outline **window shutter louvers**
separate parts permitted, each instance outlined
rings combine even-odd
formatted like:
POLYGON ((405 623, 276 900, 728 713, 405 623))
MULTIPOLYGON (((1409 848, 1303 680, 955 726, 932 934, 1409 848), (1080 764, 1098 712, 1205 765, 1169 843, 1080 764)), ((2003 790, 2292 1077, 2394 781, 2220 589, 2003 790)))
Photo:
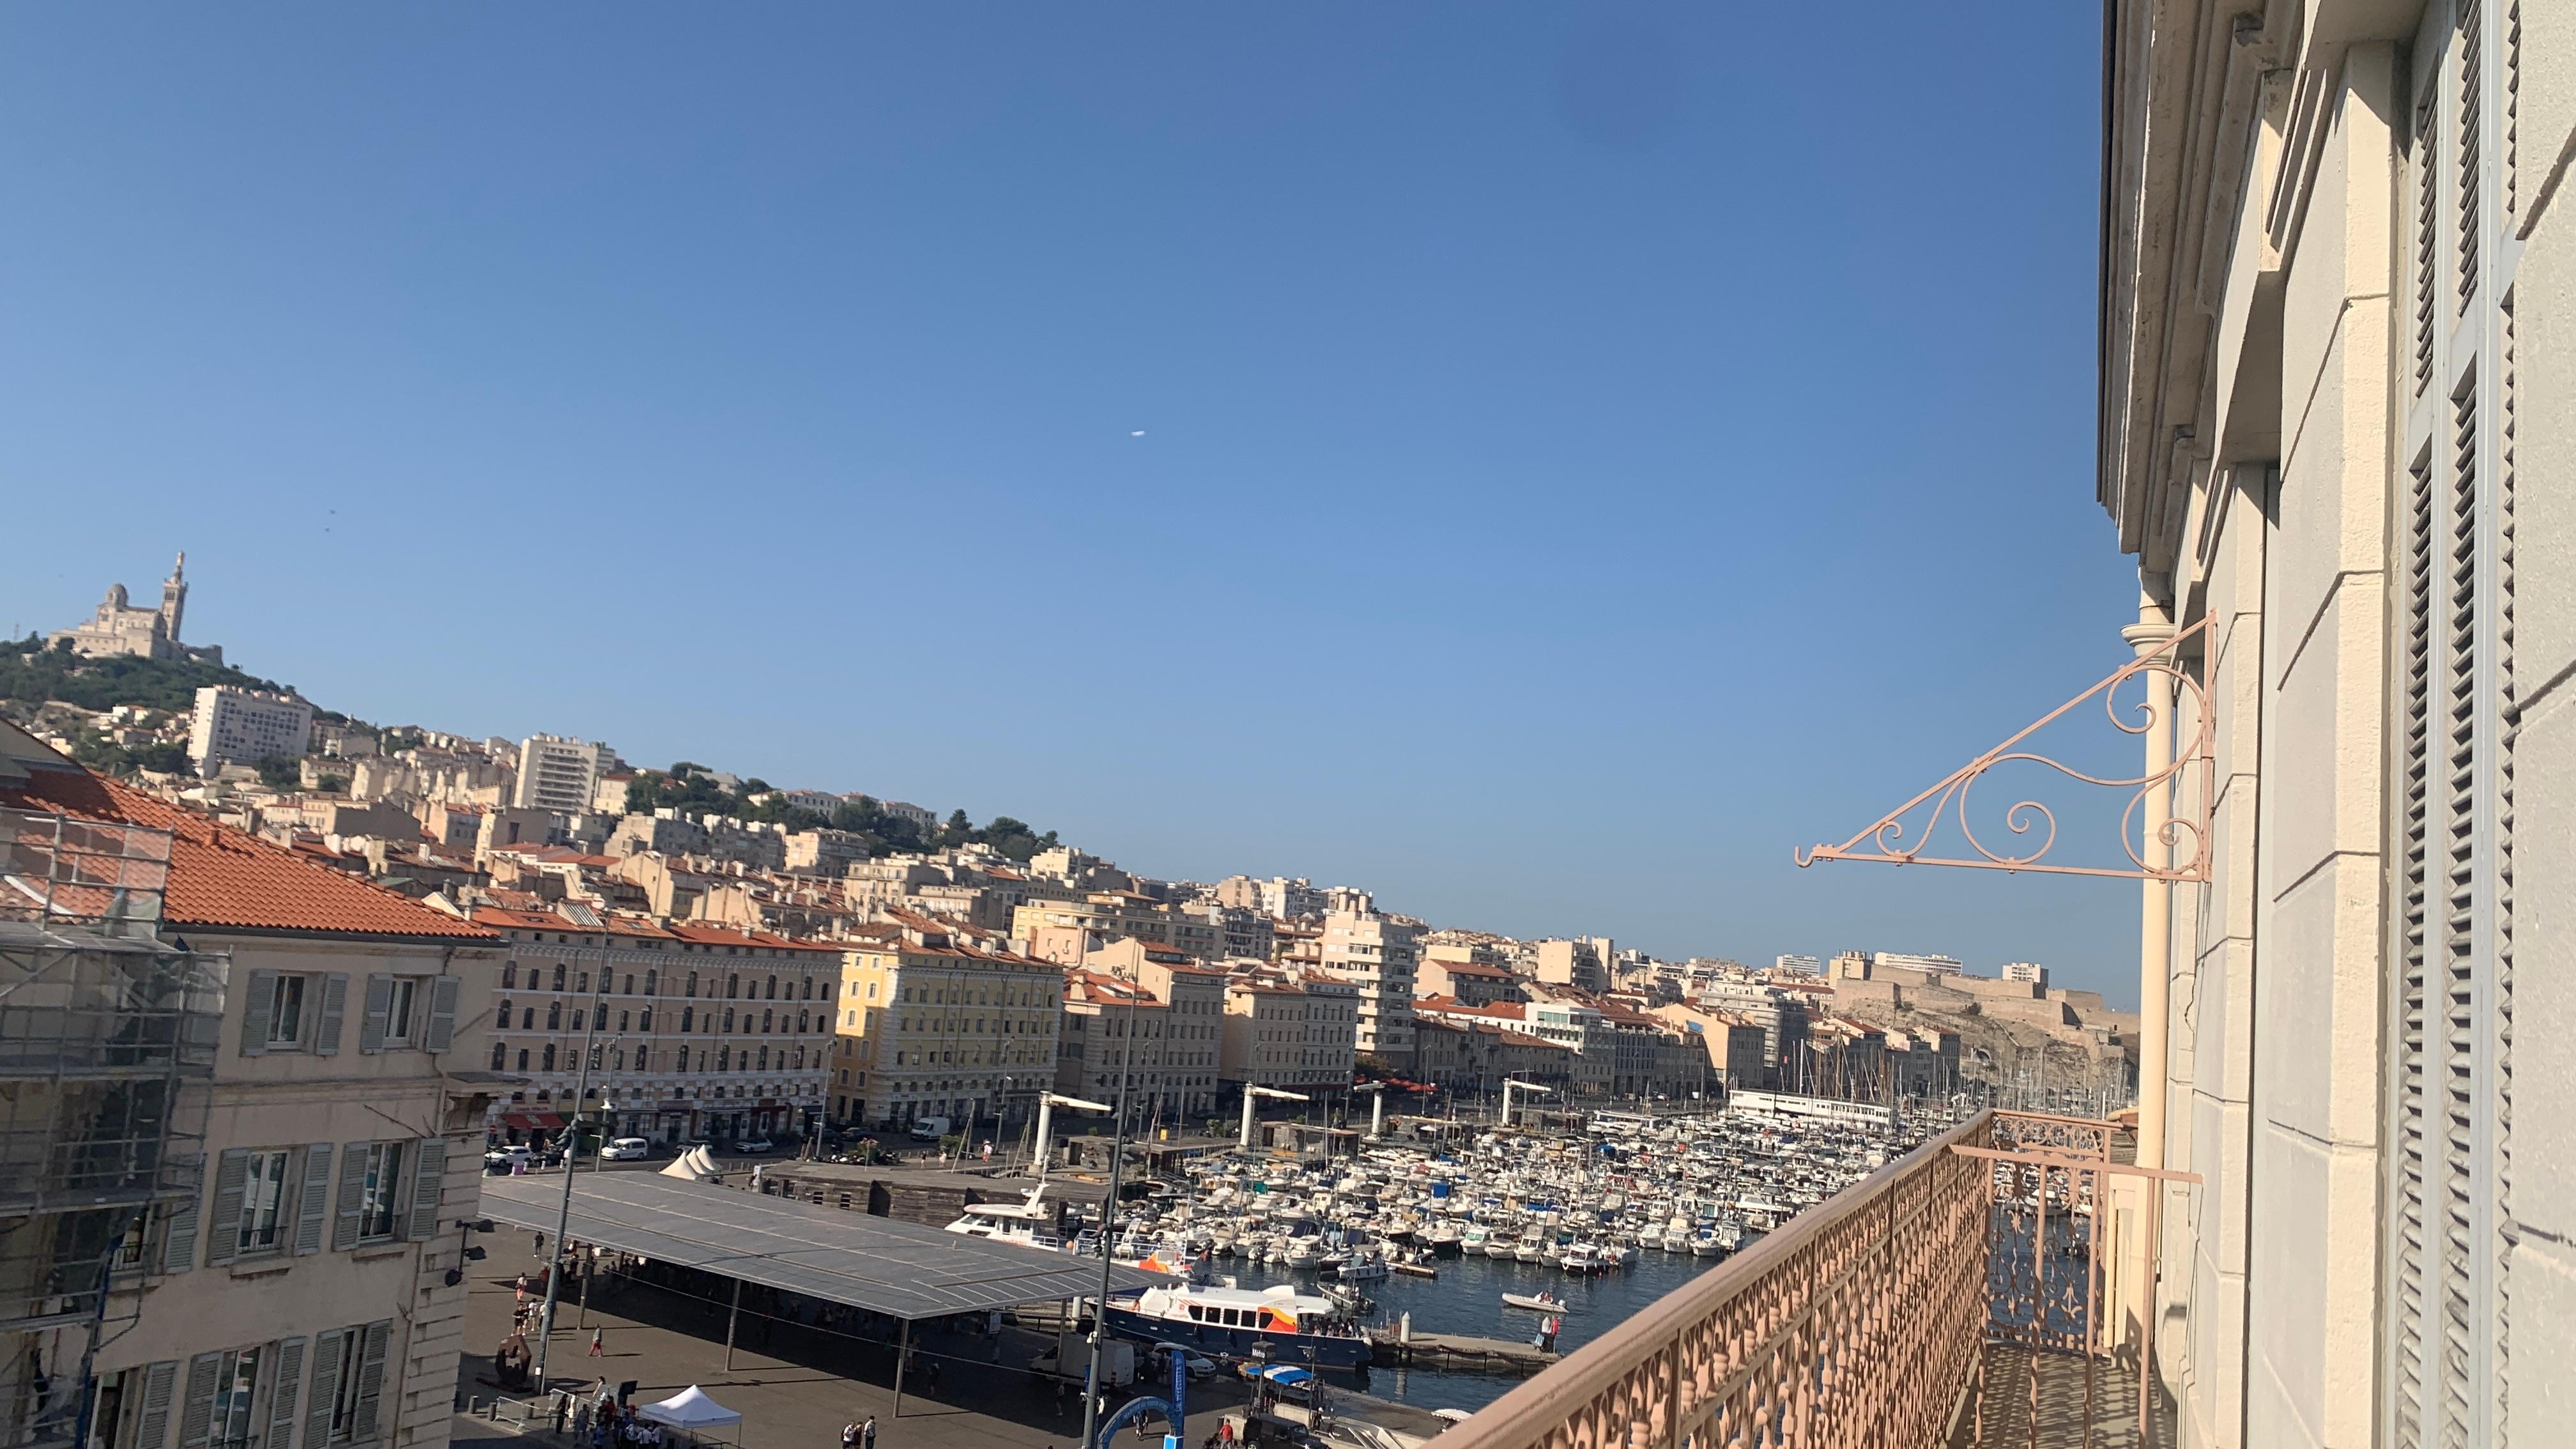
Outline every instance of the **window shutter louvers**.
POLYGON ((419 1140, 415 1148, 414 1195, 406 1237, 416 1241, 436 1237, 443 1190, 447 1141, 441 1137, 426 1137, 419 1140))
POLYGON ((180 1417, 180 1449, 202 1449, 208 1438, 221 1354, 204 1352, 191 1359, 180 1417))
POLYGON ((261 1449, 292 1449, 301 1384, 306 1340, 299 1336, 283 1340, 275 1345, 276 1364, 272 1384, 269 1422, 266 1437, 261 1449))
POLYGON ((381 1052, 388 1027, 393 982, 389 974, 371 973, 366 978, 363 1015, 358 1049, 361 1053, 372 1054, 381 1052))
POLYGON ((461 985, 460 979, 453 976, 439 976, 432 981, 430 1012, 423 1038, 424 1049, 433 1053, 445 1052, 451 1047, 461 985))
POLYGON ((314 1051, 320 1055, 333 1055, 339 1050, 350 978, 348 973, 331 973, 323 979, 314 1051))
MULTIPOLYGON (((196 1264, 201 1200, 205 1185, 200 1177, 189 1196, 172 1205, 163 1225, 162 1258, 161 1271, 167 1275, 191 1271, 196 1264)), ((188 1165, 195 1169, 202 1166, 201 1159, 188 1165)))
POLYGON ((373 1143, 353 1142, 343 1146, 337 1194, 337 1217, 333 1241, 334 1250, 345 1251, 354 1248, 359 1240, 368 1159, 373 1143))
POLYGON ((379 1409, 390 1328, 390 1320, 380 1320, 364 1327, 352 1443, 372 1443, 378 1436, 379 1409))
POLYGON ((240 1221, 249 1152, 243 1149, 232 1149, 222 1153, 219 1163, 205 1260, 210 1264, 229 1264, 238 1253, 240 1221))
POLYGON ((316 1336, 310 1395, 306 1407, 304 1440, 307 1449, 327 1449, 336 1392, 348 1335, 343 1330, 331 1330, 316 1336))
POLYGON ((329 1209, 330 1171, 334 1144, 322 1142, 309 1145, 306 1151, 302 1188, 293 1252, 300 1256, 319 1252, 323 1245, 325 1219, 329 1209))
POLYGON ((245 1056, 262 1055, 266 1052, 271 1025, 276 973, 268 970, 253 970, 248 973, 247 994, 245 998, 240 1053, 245 1056))
POLYGON ((151 1363, 144 1372, 142 1397, 135 1436, 128 1449, 164 1449, 168 1442, 170 1415, 179 1364, 176 1359, 151 1363))

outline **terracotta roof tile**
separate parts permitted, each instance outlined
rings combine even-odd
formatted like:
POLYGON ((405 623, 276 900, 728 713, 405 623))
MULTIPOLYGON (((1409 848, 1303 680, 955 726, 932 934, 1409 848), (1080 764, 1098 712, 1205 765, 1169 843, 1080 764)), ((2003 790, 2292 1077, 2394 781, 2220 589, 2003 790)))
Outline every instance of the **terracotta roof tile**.
POLYGON ((0 787, 0 804, 169 830, 175 837, 162 918, 172 926, 496 941, 496 933, 416 903, 400 895, 89 772, 34 768, 21 785, 0 787))

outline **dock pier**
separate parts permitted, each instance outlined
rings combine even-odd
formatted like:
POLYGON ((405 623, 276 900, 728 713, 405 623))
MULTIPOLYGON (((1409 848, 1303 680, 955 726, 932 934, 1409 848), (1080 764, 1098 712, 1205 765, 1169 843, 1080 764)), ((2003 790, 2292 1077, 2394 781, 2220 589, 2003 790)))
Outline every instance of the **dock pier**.
POLYGON ((1534 1375, 1561 1360, 1560 1352, 1539 1349, 1526 1342, 1461 1335, 1415 1331, 1405 1340, 1393 1330, 1381 1330, 1372 1334, 1373 1367, 1417 1367, 1450 1371, 1495 1373, 1522 1376, 1534 1375))

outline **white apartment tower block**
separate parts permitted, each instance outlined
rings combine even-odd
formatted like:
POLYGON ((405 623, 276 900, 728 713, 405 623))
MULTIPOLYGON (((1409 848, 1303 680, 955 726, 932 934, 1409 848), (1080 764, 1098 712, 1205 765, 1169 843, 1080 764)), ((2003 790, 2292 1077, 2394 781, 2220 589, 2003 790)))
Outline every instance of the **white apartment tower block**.
POLYGON ((210 775, 226 763, 252 763, 275 756, 300 757, 308 750, 313 712, 312 705, 291 695, 223 686, 206 686, 197 691, 188 753, 201 774, 210 775))
POLYGON ((1321 946, 1322 964, 1325 974, 1354 986, 1358 992, 1357 1050, 1396 1063, 1409 1063, 1413 1050, 1413 1005, 1420 928, 1373 913, 1341 912, 1328 916, 1321 946))
POLYGON ((604 744, 537 734, 522 741, 513 805, 565 813, 579 813, 591 810, 601 776, 618 762, 614 751, 604 744))

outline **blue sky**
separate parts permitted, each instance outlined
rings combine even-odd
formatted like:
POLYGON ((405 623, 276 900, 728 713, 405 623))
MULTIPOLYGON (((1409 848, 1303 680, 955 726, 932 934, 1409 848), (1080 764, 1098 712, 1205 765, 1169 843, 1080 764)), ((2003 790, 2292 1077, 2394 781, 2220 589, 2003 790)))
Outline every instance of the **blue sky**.
POLYGON ((355 715, 481 733, 605 736, 626 754, 1024 818, 1155 875, 1290 874, 1358 884, 1435 923, 1612 936, 1669 954, 1900 949, 2041 962, 2134 999, 2133 885, 1789 862, 1790 846, 1841 837, 2120 662, 2134 579, 2092 494, 2097 16, 2039 0, 1985 8, 1752 6, 482 7, 1 11, 0 488, 18 544, 0 575, 0 626, 67 625, 115 578, 147 592, 176 548, 191 553, 191 636, 355 715))

